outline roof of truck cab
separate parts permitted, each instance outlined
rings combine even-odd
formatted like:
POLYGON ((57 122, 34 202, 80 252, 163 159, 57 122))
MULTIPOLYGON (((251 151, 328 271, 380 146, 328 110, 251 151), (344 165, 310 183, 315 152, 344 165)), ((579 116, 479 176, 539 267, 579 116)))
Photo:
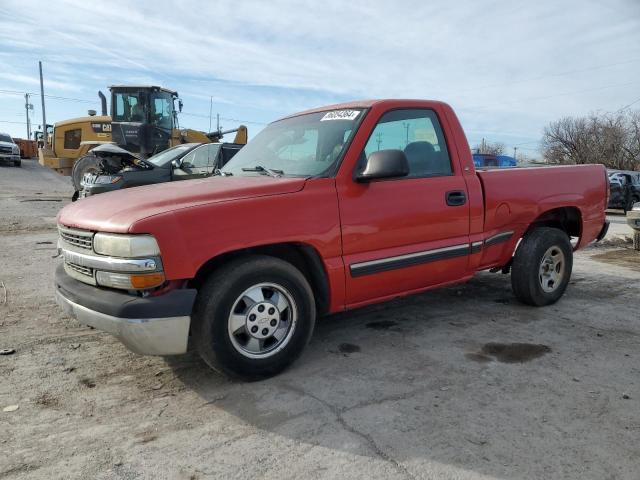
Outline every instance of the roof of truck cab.
POLYGON ((171 90, 163 87, 152 85, 112 85, 108 87, 110 90, 115 88, 124 90, 127 89, 135 90, 136 89, 152 89, 169 93, 176 96, 178 95, 177 91, 171 90))
POLYGON ((409 104, 413 107, 428 107, 436 105, 446 105, 444 102, 432 100, 418 99, 371 99, 367 100, 361 100, 342 103, 329 105, 310 109, 292 114, 279 119, 280 120, 307 114, 333 110, 349 109, 368 108, 375 106, 385 106, 389 108, 406 108, 409 104))

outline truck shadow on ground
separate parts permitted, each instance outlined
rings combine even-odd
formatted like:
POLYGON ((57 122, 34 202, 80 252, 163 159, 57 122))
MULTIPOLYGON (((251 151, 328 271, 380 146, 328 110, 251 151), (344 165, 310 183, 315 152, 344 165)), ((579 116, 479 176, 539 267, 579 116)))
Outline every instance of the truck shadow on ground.
POLYGON ((563 350, 577 332, 557 320, 574 327, 588 307, 584 299, 596 300, 604 288, 609 300, 616 295, 605 284, 620 281, 614 276, 599 276, 597 280, 576 275, 565 298, 555 306, 539 309, 522 306, 512 297, 508 275, 481 274, 468 284, 435 291, 320 319, 306 353, 288 370, 274 378, 248 384, 231 380, 212 371, 193 354, 181 360, 169 360, 178 378, 208 404, 230 414, 258 430, 332 451, 339 451, 377 459, 402 476, 407 476, 410 468, 445 465, 448 471, 465 478, 469 471, 502 478, 529 478, 564 467, 567 452, 577 457, 567 438, 579 432, 595 444, 603 442, 595 428, 586 433, 576 420, 576 405, 562 400, 567 394, 564 361, 557 349, 563 350), (528 458, 533 450, 546 461, 536 469, 528 458), (527 472, 518 473, 517 465, 530 463, 527 472), (534 439, 548 438, 547 444, 534 439))

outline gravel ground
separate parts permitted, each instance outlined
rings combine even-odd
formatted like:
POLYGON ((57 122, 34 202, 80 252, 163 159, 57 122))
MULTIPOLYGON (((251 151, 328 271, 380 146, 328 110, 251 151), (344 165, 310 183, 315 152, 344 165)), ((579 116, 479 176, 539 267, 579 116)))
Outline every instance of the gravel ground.
POLYGON ((81 326, 65 316, 53 301, 52 279, 56 237, 54 216, 73 193, 68 180, 25 160, 23 169, 0 168, 0 349, 16 349, 14 354, 0 356, 0 479, 170 479, 245 478, 289 479, 310 478, 392 479, 637 479, 640 462, 640 270, 637 252, 618 246, 591 248, 576 255, 573 279, 565 297, 554 306, 540 309, 521 306, 512 298, 508 275, 483 273, 467 284, 322 319, 307 350, 293 367, 276 378, 256 383, 234 382, 209 370, 194 354, 166 359, 135 356, 108 335, 81 326))

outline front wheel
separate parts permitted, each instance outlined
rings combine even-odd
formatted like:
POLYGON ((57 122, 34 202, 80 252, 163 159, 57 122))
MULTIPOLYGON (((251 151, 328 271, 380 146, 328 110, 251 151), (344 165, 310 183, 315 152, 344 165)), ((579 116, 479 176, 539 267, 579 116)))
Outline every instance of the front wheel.
POLYGON ((21 167, 21 160, 14 160, 14 162, 13 163, 15 167, 21 167))
POLYGON ((526 234, 518 247, 512 263, 511 276, 512 289, 517 299, 526 304, 534 306, 541 306, 553 304, 564 294, 571 276, 573 250, 569 238, 566 233, 556 228, 540 227, 526 234))
POLYGON ((299 357, 312 335, 316 314, 313 294, 308 282, 302 273, 288 262, 272 257, 257 254, 233 261, 214 273, 205 283, 199 292, 194 309, 192 335, 199 354, 212 368, 249 381, 276 375, 299 357))

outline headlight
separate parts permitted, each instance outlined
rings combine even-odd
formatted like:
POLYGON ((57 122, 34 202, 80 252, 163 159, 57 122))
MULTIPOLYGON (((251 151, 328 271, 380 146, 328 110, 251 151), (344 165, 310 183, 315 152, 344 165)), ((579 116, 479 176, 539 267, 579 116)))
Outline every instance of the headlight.
POLYGON ((20 151, 19 147, 16 145, 12 147, 13 149, 13 153, 18 154, 20 151))
POLYGON ((96 184, 114 184, 122 180, 122 176, 98 176, 95 181, 96 184))
POLYGON ((96 253, 109 256, 130 258, 133 257, 156 256, 160 255, 160 249, 154 237, 149 235, 126 235, 103 233, 96 233, 93 239, 93 248, 96 253))

